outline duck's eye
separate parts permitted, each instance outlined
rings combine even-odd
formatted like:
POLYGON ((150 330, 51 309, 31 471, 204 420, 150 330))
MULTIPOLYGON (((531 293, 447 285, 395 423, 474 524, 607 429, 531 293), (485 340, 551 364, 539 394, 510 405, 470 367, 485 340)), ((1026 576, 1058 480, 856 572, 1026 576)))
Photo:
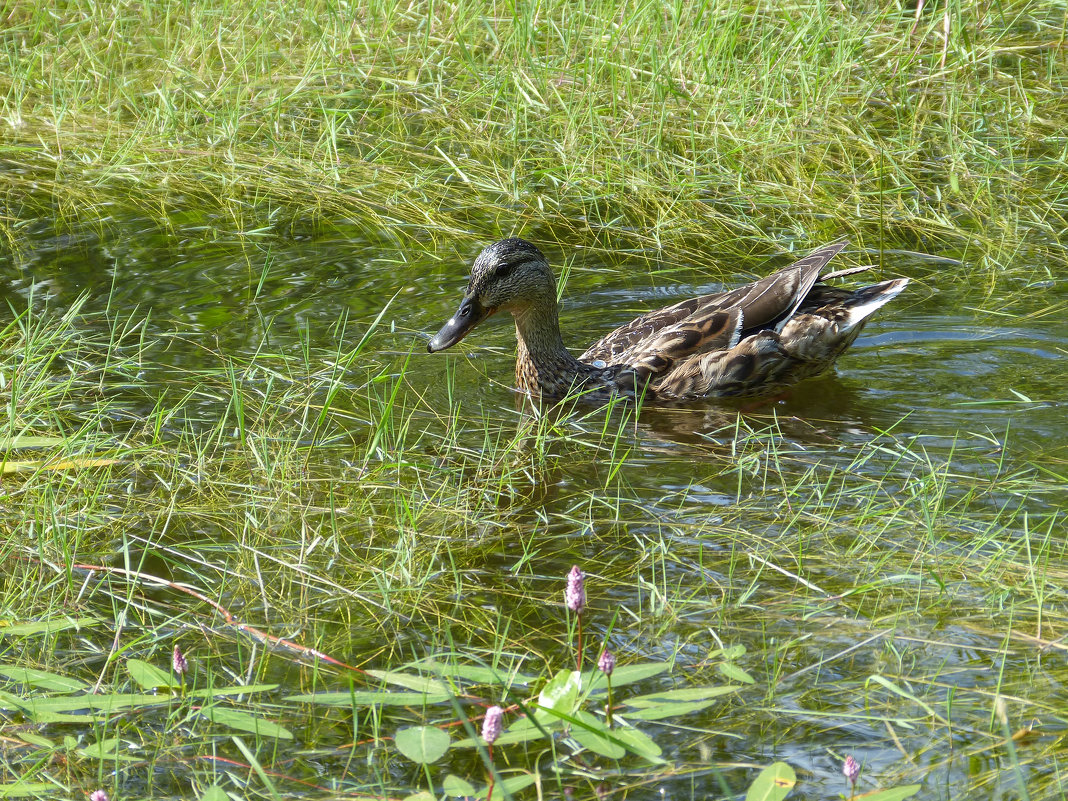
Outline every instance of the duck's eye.
POLYGON ((513 272, 514 265, 506 262, 497 266, 494 272, 495 278, 505 278, 513 272))

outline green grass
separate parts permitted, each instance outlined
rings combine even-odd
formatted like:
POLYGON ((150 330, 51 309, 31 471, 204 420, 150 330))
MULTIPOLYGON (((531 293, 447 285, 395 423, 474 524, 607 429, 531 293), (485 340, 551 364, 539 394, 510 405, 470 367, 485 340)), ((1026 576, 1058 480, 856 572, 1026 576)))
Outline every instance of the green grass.
POLYGON ((518 233, 586 248, 665 251, 671 261, 772 252, 848 236, 868 248, 901 248, 964 260, 967 266, 940 268, 940 276, 994 281, 1000 271, 1031 264, 1062 268, 1068 114, 1065 102, 1065 4, 1022 2, 932 5, 914 30, 911 11, 894 3, 803 2, 785 6, 734 2, 499 5, 464 2, 342 4, 253 2, 193 6, 180 2, 103 4, 76 0, 54 8, 19 1, 8 12, 0 71, 0 154, 6 161, 4 239, 17 254, 21 227, 54 215, 63 226, 105 225, 114 208, 135 209, 162 227, 202 237, 230 229, 254 238, 314 230, 345 219, 375 241, 452 252, 499 233, 518 233))
MULTIPOLYGON (((476 727, 481 703, 530 704, 555 672, 573 666, 573 634, 561 607, 563 577, 545 576, 539 566, 577 562, 588 570, 587 652, 597 652, 605 635, 626 666, 661 662, 671 677, 616 688, 617 703, 665 689, 734 688, 699 715, 666 712, 663 722, 638 724, 670 760, 663 766, 639 758, 575 757, 560 743, 564 782, 637 789, 649 783, 704 798, 721 780, 738 792, 754 779, 731 745, 750 741, 753 768, 770 763, 781 748, 802 774, 801 798, 835 790, 837 766, 853 742, 920 755, 891 766, 867 765, 869 789, 947 780, 956 798, 980 798, 1003 779, 995 765, 962 775, 960 758, 991 759, 1003 749, 994 700, 1005 697, 1012 731, 1042 721, 1037 744, 1021 742, 1015 756, 1034 798, 1055 798, 1065 789, 1050 766, 1063 758, 1064 711, 1055 699, 1065 670, 1049 650, 1067 621, 1059 597, 1068 561, 1063 536, 1064 477, 975 446, 929 454, 921 440, 885 433, 844 452, 837 442, 799 444, 774 417, 734 417, 703 444, 671 448, 626 408, 537 417, 428 407, 398 359, 374 362, 389 334, 354 330, 347 351, 260 352, 244 362, 206 349, 200 367, 146 382, 130 371, 153 362, 164 343, 144 340, 136 323, 102 325, 75 310, 62 316, 23 314, 0 335, 4 363, 21 365, 5 387, 11 473, 4 481, 2 602, 12 629, 3 635, 0 668, 46 670, 52 678, 10 674, 0 699, 6 710, 4 765, 42 797, 72 797, 98 786, 151 798, 232 783, 251 765, 261 766, 244 794, 306 791, 326 797, 334 784, 350 793, 401 797, 453 773, 477 785, 485 776, 463 745, 455 710, 425 688, 427 702, 392 706, 387 699, 435 676, 413 662, 435 658, 476 727), (454 745, 446 761, 419 771, 392 744, 397 731, 417 724, 449 731, 454 745), (190 697, 144 695, 154 671, 166 673, 175 643, 191 656, 190 697), (133 706, 74 725, 27 704, 77 705, 92 684, 101 700, 133 706), (646 472, 697 459, 693 482, 649 499, 646 472), (364 348, 368 376, 337 391, 337 369, 364 348), (66 420, 63 402, 102 385, 104 394, 66 420), (349 665, 393 672, 369 676, 308 658, 308 647, 349 665), (95 468, 56 464, 59 456, 118 460, 95 468), (190 588, 230 611, 227 622, 206 601, 159 580, 190 588), (60 431, 53 443, 16 439, 60 431), (239 685, 268 686, 231 695, 239 685), (45 681, 74 682, 59 691, 45 681)), ((503 778, 534 775, 560 789, 539 755, 547 740, 497 747, 503 778)), ((576 709, 599 710, 597 694, 576 709)))
MULTIPOLYGON (((12 304, 0 330, 0 618, 0 790, 41 797, 211 797, 214 786, 243 797, 403 798, 429 788, 440 798, 449 773, 484 790, 488 767, 470 742, 487 704, 506 704, 511 725, 542 696, 550 735, 494 748, 497 782, 538 780, 546 796, 738 798, 765 767, 786 761, 801 779, 790 798, 815 799, 846 791, 840 761, 854 751, 865 769, 859 791, 918 785, 924 798, 1064 797, 1065 741, 1065 465, 1063 448, 1018 444, 1017 429, 961 431, 954 442, 917 430, 908 419, 858 432, 762 410, 574 408, 539 416, 511 405, 488 369, 458 361, 418 362, 409 333, 391 330, 397 307, 276 334, 266 297, 291 297, 273 262, 280 245, 354 233, 367 296, 391 295, 369 282, 465 255, 501 234, 525 234, 564 254, 564 272, 620 263, 651 265, 648 280, 671 282, 685 263, 735 265, 847 236, 872 260, 898 248, 930 256, 909 261, 930 284, 959 282, 1024 327, 1061 309, 1068 158, 1064 3, 931 3, 913 32, 912 10, 893 3, 472 3, 12 3, 0 13, 0 232, 12 304), (220 269, 244 241, 248 284, 205 293, 200 328, 168 324, 164 307, 132 311, 95 297, 60 308, 71 287, 38 275, 40 251, 66 253, 72 286, 88 274, 78 242, 122 243, 114 283, 145 279, 156 242, 220 269), (614 688, 617 703, 677 689, 713 703, 634 724, 667 761, 650 760, 647 741, 605 742, 599 693, 571 684, 577 628, 561 606, 564 572, 575 563, 588 572, 587 654, 608 643, 624 671, 652 662, 660 672, 614 688), (423 766, 393 738, 418 725, 451 733, 449 754, 423 766), (254 339, 210 340, 242 304, 258 314, 254 339), (184 694, 168 670, 176 643, 193 665, 184 694), (1039 280, 1053 283, 1048 306, 1021 303, 1039 280), (581 754, 563 735, 563 719, 588 742, 581 754), (85 707, 123 702, 105 715, 85 707)), ((979 402, 1032 409, 1058 388, 1026 400, 1027 381, 979 402)), ((947 395, 964 376, 944 374, 947 395)))

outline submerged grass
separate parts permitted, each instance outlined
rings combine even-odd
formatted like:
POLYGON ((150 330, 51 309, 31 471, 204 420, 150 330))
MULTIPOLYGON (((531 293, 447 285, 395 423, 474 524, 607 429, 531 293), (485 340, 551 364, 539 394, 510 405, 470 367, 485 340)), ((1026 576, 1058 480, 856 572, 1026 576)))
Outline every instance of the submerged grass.
MULTIPOLYGON (((402 358, 375 363, 389 332, 361 330, 349 351, 259 352, 243 363, 207 350, 201 368, 138 379, 163 343, 144 340, 137 322, 104 327, 127 335, 101 338, 76 311, 60 316, 21 315, 0 337, 4 364, 19 364, 4 386, 9 452, 107 455, 120 461, 103 469, 51 469, 41 457, 4 479, 2 598, 12 624, 3 635, 5 769, 36 795, 72 797, 100 785, 149 798, 240 784, 246 796, 296 792, 401 797, 453 775, 477 786, 483 773, 454 732, 448 759, 421 772, 391 739, 412 725, 451 732, 458 718, 439 693, 454 693, 476 725, 484 705, 527 703, 574 657, 560 602, 563 580, 544 571, 549 565, 583 564, 588 575, 587 651, 610 647, 624 665, 663 664, 631 685, 622 673, 614 698, 646 704, 616 712, 654 742, 667 763, 649 759, 647 741, 629 741, 621 754, 583 739, 583 756, 558 743, 554 770, 540 756, 550 740, 496 746, 505 785, 521 796, 526 779, 640 796, 664 787, 675 797, 708 798, 725 785, 738 793, 753 777, 744 767, 783 758, 802 774, 799 798, 827 797, 844 754, 859 747, 868 789, 915 783, 948 787, 948 798, 980 798, 1005 786, 1003 725, 1020 735, 1012 759, 1035 799, 1063 795, 1064 709, 1055 700, 1065 677, 1059 635, 1065 624, 1064 480, 993 450, 964 446, 950 456, 927 454, 920 440, 887 432, 848 449, 791 439, 774 416, 734 415, 699 441, 673 447, 632 408, 559 415, 441 412, 412 391, 402 358), (656 502, 641 487, 649 468, 671 458, 701 461, 690 486, 666 487, 656 502), (190 655, 192 696, 145 693, 164 685, 174 644, 190 655), (45 412, 103 385, 95 403, 79 405, 76 423, 45 412), (697 717, 657 695, 674 687, 707 711, 697 717), (119 705, 108 715, 71 716, 87 699, 119 705), (360 349, 367 379, 337 372, 360 349), (348 665, 386 673, 356 672, 313 657, 309 648, 348 665), (60 444, 21 443, 16 438, 58 433, 60 444), (72 358, 101 371, 54 368, 72 358), (227 608, 227 620, 184 586, 227 608)), ((544 692, 571 699, 560 676, 544 692)))
POLYGON ((457 1, 287 4, 273 0, 209 5, 80 0, 52 6, 16 0, 6 13, 0 70, 0 184, 7 212, 0 227, 9 250, 18 255, 23 228, 54 216, 62 229, 105 225, 114 208, 136 209, 162 227, 201 238, 232 229, 252 238, 308 232, 344 219, 374 240, 422 250, 464 250, 497 234, 521 233, 578 248, 669 253, 670 263, 801 248, 847 235, 868 249, 901 248, 939 255, 939 277, 995 282, 1002 270, 1062 269, 1068 200, 1061 180, 1068 157, 1063 2, 930 3, 916 20, 911 4, 679 2, 494 4, 457 1))

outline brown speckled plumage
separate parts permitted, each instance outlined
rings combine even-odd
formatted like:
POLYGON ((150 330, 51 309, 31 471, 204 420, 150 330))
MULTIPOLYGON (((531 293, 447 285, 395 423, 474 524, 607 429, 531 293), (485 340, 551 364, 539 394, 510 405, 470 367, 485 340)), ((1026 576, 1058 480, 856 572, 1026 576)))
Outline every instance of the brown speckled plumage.
POLYGON ((642 393, 647 401, 763 395, 823 371, 856 339, 869 315, 900 292, 909 279, 895 279, 852 291, 828 286, 821 281, 855 272, 850 269, 819 277, 829 260, 844 248, 844 243, 826 246, 770 276, 731 291, 690 299, 643 315, 603 337, 576 359, 565 347, 560 334, 555 279, 544 256, 534 245, 514 237, 489 245, 476 259, 466 294, 456 314, 429 343, 431 353, 453 346, 486 317, 501 309, 514 314, 518 340, 516 386, 533 394, 556 398, 579 391, 594 399, 642 393))

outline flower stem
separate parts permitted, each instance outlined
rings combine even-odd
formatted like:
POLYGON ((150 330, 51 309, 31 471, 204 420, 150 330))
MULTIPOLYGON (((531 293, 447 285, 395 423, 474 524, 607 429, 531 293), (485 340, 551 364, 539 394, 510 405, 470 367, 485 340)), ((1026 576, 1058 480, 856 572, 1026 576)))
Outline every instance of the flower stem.
POLYGON ((580 611, 577 615, 577 663, 576 668, 580 673, 583 660, 583 641, 582 618, 582 614, 580 611))
POLYGON ((613 707, 612 688, 609 677, 607 688, 607 698, 605 710, 607 723, 610 730, 613 728, 613 724, 612 711, 613 707))

